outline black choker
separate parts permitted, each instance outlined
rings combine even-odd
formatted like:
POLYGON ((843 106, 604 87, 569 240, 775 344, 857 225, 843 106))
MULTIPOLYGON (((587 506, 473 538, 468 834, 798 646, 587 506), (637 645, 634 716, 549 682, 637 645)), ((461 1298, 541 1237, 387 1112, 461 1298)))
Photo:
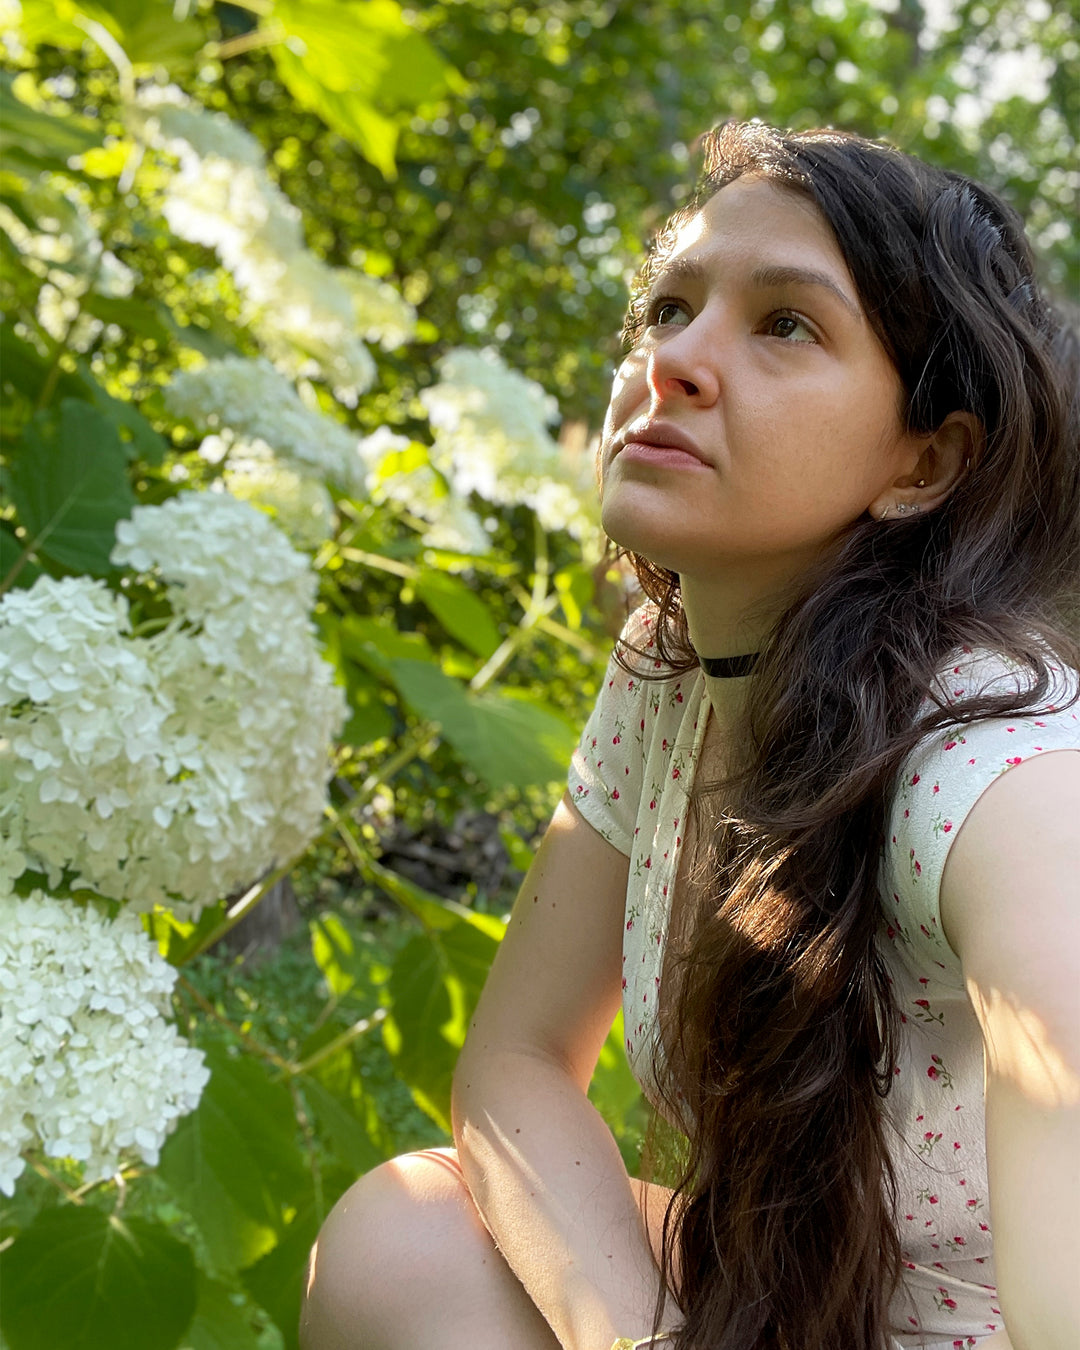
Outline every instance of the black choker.
POLYGON ((749 675, 753 670, 758 659, 759 653, 751 653, 737 656, 709 658, 699 656, 699 662, 706 675, 718 678, 734 678, 749 675))

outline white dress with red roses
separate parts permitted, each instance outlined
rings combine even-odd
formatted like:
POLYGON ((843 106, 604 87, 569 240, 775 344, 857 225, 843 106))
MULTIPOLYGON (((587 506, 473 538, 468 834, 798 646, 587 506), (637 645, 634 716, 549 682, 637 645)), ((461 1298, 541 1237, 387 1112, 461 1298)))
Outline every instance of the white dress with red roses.
MULTIPOLYGON (((939 886, 949 846, 975 801, 998 775, 1037 753, 1080 748, 1080 704, 1035 717, 993 719, 936 733, 919 744, 902 769, 887 820, 887 841, 881 863, 882 943, 906 1033, 887 1110, 894 1133, 892 1156, 898 1179, 904 1280, 891 1305, 896 1346, 943 1350, 975 1346, 1003 1324, 995 1295, 984 1137, 982 1036, 962 980, 959 959, 944 939, 938 911, 939 886)), ((573 757, 568 786, 577 808, 599 833, 631 859, 623 943, 623 1008, 627 1053, 634 1072, 647 1092, 670 896, 684 834, 687 799, 711 708, 704 677, 698 670, 664 679, 641 680, 611 660, 595 707, 573 757)), ((1024 677, 996 656, 966 653, 941 680, 946 700, 976 689, 1011 689, 1024 677)), ((630 618, 623 636, 646 652, 654 643, 655 608, 645 605, 630 618)), ((1062 673, 1047 703, 1065 703, 1075 675, 1062 673)))

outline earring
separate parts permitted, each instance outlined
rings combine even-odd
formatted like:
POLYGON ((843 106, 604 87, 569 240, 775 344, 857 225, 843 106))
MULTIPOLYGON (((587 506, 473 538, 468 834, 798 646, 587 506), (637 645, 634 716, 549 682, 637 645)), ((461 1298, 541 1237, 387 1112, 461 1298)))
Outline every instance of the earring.
POLYGON ((920 488, 925 487, 925 479, 920 479, 916 486, 920 488))
POLYGON ((911 503, 905 503, 901 502, 896 504, 896 510, 897 514, 905 514, 909 512, 918 512, 921 508, 919 504, 911 503))

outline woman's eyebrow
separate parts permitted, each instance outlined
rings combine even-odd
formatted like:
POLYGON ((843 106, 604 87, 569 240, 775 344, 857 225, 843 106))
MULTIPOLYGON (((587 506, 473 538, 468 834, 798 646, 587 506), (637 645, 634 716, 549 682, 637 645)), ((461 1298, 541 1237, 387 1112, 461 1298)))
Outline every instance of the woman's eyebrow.
POLYGON ((751 284, 762 288, 789 285, 803 285, 814 286, 826 289, 842 302, 854 318, 861 321, 863 316, 857 303, 843 291, 828 274, 796 266, 772 265, 758 268, 751 273, 750 280, 751 284))
MULTIPOLYGON (((855 319, 861 321, 863 317, 860 307, 827 273, 792 265, 773 264, 758 267, 748 276, 751 286, 763 288, 791 285, 805 285, 823 288, 832 293, 847 309, 855 319)), ((648 291, 655 295, 664 285, 677 282, 690 283, 701 283, 706 277, 708 269, 701 263, 691 258, 676 257, 663 265, 653 280, 648 291)))

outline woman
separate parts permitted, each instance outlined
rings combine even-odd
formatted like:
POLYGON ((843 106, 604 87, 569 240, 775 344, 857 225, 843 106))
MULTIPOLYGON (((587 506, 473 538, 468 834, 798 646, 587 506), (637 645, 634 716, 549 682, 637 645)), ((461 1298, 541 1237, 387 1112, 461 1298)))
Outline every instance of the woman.
POLYGON ((306 1350, 489 1347, 606 1349, 623 1338, 698 1350, 1073 1347, 1080 1314, 1076 1229, 1080 1027, 1073 954, 1080 936, 1080 756, 1080 744, 1073 609, 1080 548, 1075 348, 1038 292, 1019 221, 984 188, 857 137, 729 125, 708 138, 705 185, 658 239, 630 312, 627 355, 616 376, 601 449, 605 530, 633 560, 649 602, 630 618, 482 997, 454 1081, 456 1149, 386 1163, 356 1185, 331 1214, 313 1254, 304 1326, 306 1350), (650 1096, 687 1133, 686 1174, 674 1193, 630 1178, 584 1090, 621 997, 630 1061, 650 1096))

